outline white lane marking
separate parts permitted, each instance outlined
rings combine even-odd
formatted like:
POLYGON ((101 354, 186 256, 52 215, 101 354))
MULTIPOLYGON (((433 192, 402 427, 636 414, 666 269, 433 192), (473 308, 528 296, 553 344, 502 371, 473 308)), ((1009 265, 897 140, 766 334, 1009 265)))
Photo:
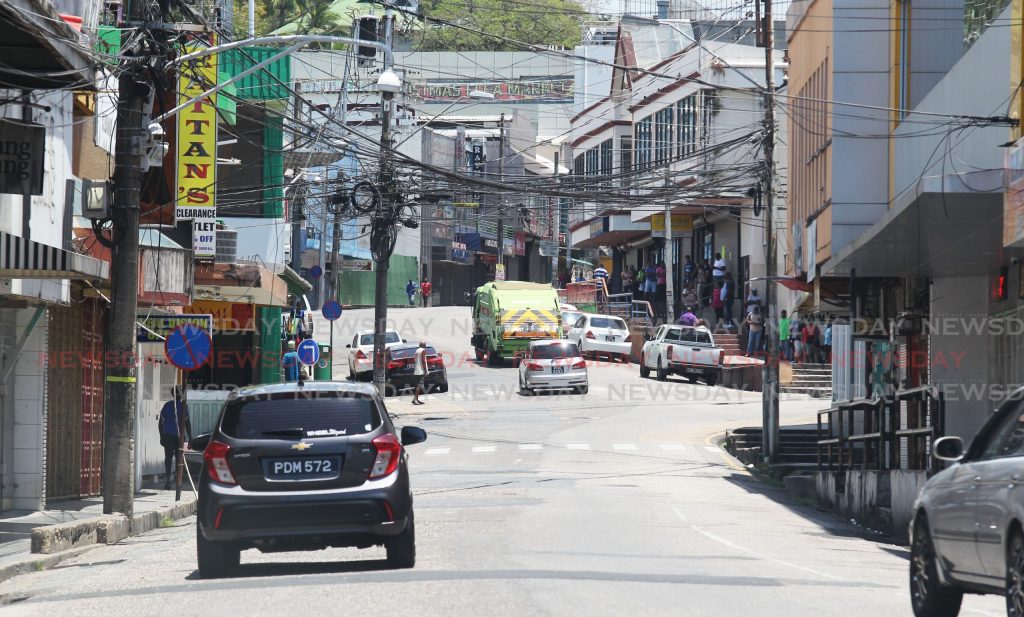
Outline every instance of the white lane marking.
POLYGON ((566 445, 567 449, 572 450, 591 450, 590 445, 586 443, 568 443, 566 445))
POLYGON ((496 446, 491 445, 489 446, 472 446, 472 453, 492 453, 496 451, 496 446))
POLYGON ((520 451, 537 451, 543 449, 543 444, 537 443, 526 443, 517 445, 520 451))
POLYGON ((613 449, 617 451, 637 451, 638 447, 634 444, 628 443, 617 443, 612 445, 613 449))
POLYGON ((429 448, 425 450, 425 455, 429 456, 440 455, 444 455, 449 454, 451 449, 448 447, 437 447, 433 448, 429 448))
POLYGON ((705 446, 705 449, 711 452, 718 453, 722 452, 720 448, 716 446, 705 446))
POLYGON ((667 451, 682 451, 684 448, 682 444, 674 443, 663 443, 659 445, 660 449, 667 451))
MULTIPOLYGON (((690 525, 691 529, 709 539, 725 546, 760 559, 772 562, 781 565, 835 581, 843 581, 844 579, 808 567, 782 560, 753 551, 736 543, 712 533, 694 525, 690 525)), ((686 521, 686 517, 674 506, 672 509, 681 520, 686 521)))

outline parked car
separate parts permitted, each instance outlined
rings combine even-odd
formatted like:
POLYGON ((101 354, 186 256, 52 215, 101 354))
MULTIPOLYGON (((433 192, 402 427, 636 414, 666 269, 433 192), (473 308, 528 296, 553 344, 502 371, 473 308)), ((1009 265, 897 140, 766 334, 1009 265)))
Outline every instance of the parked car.
POLYGON ((253 548, 264 552, 318 550, 330 547, 366 547, 383 544, 391 567, 410 568, 416 563, 413 503, 405 447, 426 440, 424 430, 407 425, 398 432, 377 392, 371 385, 333 382, 305 382, 243 388, 228 397, 213 433, 194 437, 188 447, 203 452, 203 473, 199 473, 197 523, 197 557, 200 576, 207 578, 229 575, 239 565, 240 551, 253 548))
MULTIPOLYGON (((410 344, 402 344, 390 347, 385 351, 386 371, 386 380, 393 390, 399 391, 415 386, 415 355, 418 345, 410 344)), ((426 346, 428 372, 424 380, 424 386, 427 392, 448 392, 448 386, 446 370, 443 359, 432 346, 426 346)))
POLYGON ((583 357, 605 355, 614 359, 621 359, 628 362, 632 347, 632 340, 628 326, 624 320, 619 317, 608 315, 602 315, 582 314, 572 326, 567 338, 577 344, 583 357))
POLYGON ((569 332, 584 313, 574 309, 570 310, 566 310, 563 304, 561 314, 561 318, 563 337, 568 337, 569 332))
POLYGON ((713 336, 707 328, 665 324, 659 327, 650 339, 645 342, 641 351, 640 364, 640 375, 644 378, 649 377, 652 369, 656 371, 656 376, 659 381, 664 381, 670 373, 683 376, 693 383, 702 378, 708 386, 715 386, 719 381, 725 354, 723 350, 715 346, 713 336))
POLYGON ((909 532, 911 551, 909 584, 913 610, 916 617, 955 617, 959 612, 963 593, 1005 595, 1008 615, 1024 616, 1024 453, 1024 389, 1017 389, 984 425, 966 449, 961 438, 949 435, 935 440, 931 452, 937 460, 948 463, 948 467, 933 476, 925 483, 914 505, 909 532))
POLYGON ((573 343, 558 339, 531 341, 519 366, 519 386, 521 391, 529 395, 538 390, 572 389, 581 394, 586 394, 589 389, 587 366, 577 346, 573 343))
MULTIPOLYGON (((372 379, 373 367, 374 332, 370 330, 357 333, 350 344, 345 345, 348 352, 349 378, 356 381, 372 379)), ((407 342, 395 331, 388 329, 385 333, 385 347, 389 347, 407 342)))

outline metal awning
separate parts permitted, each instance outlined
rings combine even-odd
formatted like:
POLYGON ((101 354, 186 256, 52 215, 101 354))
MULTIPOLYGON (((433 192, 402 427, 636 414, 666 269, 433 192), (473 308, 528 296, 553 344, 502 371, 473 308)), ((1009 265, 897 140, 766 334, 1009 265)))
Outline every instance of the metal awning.
POLYGON ((308 282, 290 267, 285 266, 283 270, 279 275, 281 279, 285 281, 289 293, 297 295, 302 295, 312 290, 313 288, 312 284, 308 282))
POLYGON ((6 0, 0 3, 0 57, 5 58, 0 68, 0 79, 5 86, 27 89, 56 89, 74 85, 78 89, 92 89, 97 62, 88 52, 85 41, 76 30, 59 15, 50 3, 42 0, 6 0))
POLYGON ((41 279, 105 280, 109 278, 109 265, 105 262, 88 256, 54 247, 0 231, 0 278, 41 279))
POLYGON ((1002 181, 997 172, 981 172, 956 177, 928 178, 922 181, 920 189, 896 201, 880 220, 821 265, 822 276, 848 276, 853 269, 858 277, 959 276, 987 274, 997 270, 1009 252, 1003 246, 1003 194, 1001 190, 989 192, 972 191, 965 187, 1000 187, 1002 181))

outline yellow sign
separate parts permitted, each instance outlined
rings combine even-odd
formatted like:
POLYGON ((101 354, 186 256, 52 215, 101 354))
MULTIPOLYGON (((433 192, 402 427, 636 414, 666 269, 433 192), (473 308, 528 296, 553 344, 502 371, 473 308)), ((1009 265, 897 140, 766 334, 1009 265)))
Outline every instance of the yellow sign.
POLYGON ((560 319, 553 310, 541 309, 510 309, 501 312, 501 323, 504 328, 502 339, 525 338, 559 338, 560 319))
MULTIPOLYGON (((216 245, 216 203, 215 192, 217 172, 217 123, 216 94, 195 101, 178 114, 176 151, 177 189, 175 212, 176 221, 195 220, 193 227, 193 247, 196 259, 214 258, 216 245)), ((181 67, 178 85, 178 104, 183 104, 204 93, 217 84, 218 62, 216 53, 186 63, 181 67)), ((193 42, 185 46, 185 54, 207 48, 204 42, 193 42)))
MULTIPOLYGON (((687 214, 674 214, 672 217, 672 233, 675 234, 684 231, 693 231, 693 215, 687 214)), ((652 214, 650 217, 650 228, 652 237, 665 237, 665 214, 652 214)))
POLYGON ((190 306, 182 307, 185 314, 195 314, 212 315, 214 333, 232 333, 246 331, 254 331, 256 327, 254 305, 247 303, 236 303, 202 300, 194 300, 190 306))

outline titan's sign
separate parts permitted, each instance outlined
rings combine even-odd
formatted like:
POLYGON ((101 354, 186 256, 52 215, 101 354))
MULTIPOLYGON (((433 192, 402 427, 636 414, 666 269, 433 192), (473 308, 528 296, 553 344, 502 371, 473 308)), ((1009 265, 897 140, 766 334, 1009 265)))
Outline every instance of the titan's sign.
MULTIPOLYGON (((176 221, 193 220, 193 250, 195 259, 211 259, 215 257, 216 220, 217 127, 216 94, 195 101, 179 113, 177 123, 177 198, 175 210, 176 221)), ((198 59, 182 67, 179 79, 179 105, 205 93, 217 83, 218 67, 217 55, 213 54, 198 59)), ((206 47, 204 43, 194 42, 186 46, 185 53, 190 53, 206 47)))
POLYGON ((467 82, 429 81, 416 85, 416 93, 426 103, 437 103, 452 102, 468 96, 471 91, 481 91, 493 94, 495 102, 512 103, 563 103, 572 102, 575 80, 570 77, 531 79, 486 82, 467 82))

